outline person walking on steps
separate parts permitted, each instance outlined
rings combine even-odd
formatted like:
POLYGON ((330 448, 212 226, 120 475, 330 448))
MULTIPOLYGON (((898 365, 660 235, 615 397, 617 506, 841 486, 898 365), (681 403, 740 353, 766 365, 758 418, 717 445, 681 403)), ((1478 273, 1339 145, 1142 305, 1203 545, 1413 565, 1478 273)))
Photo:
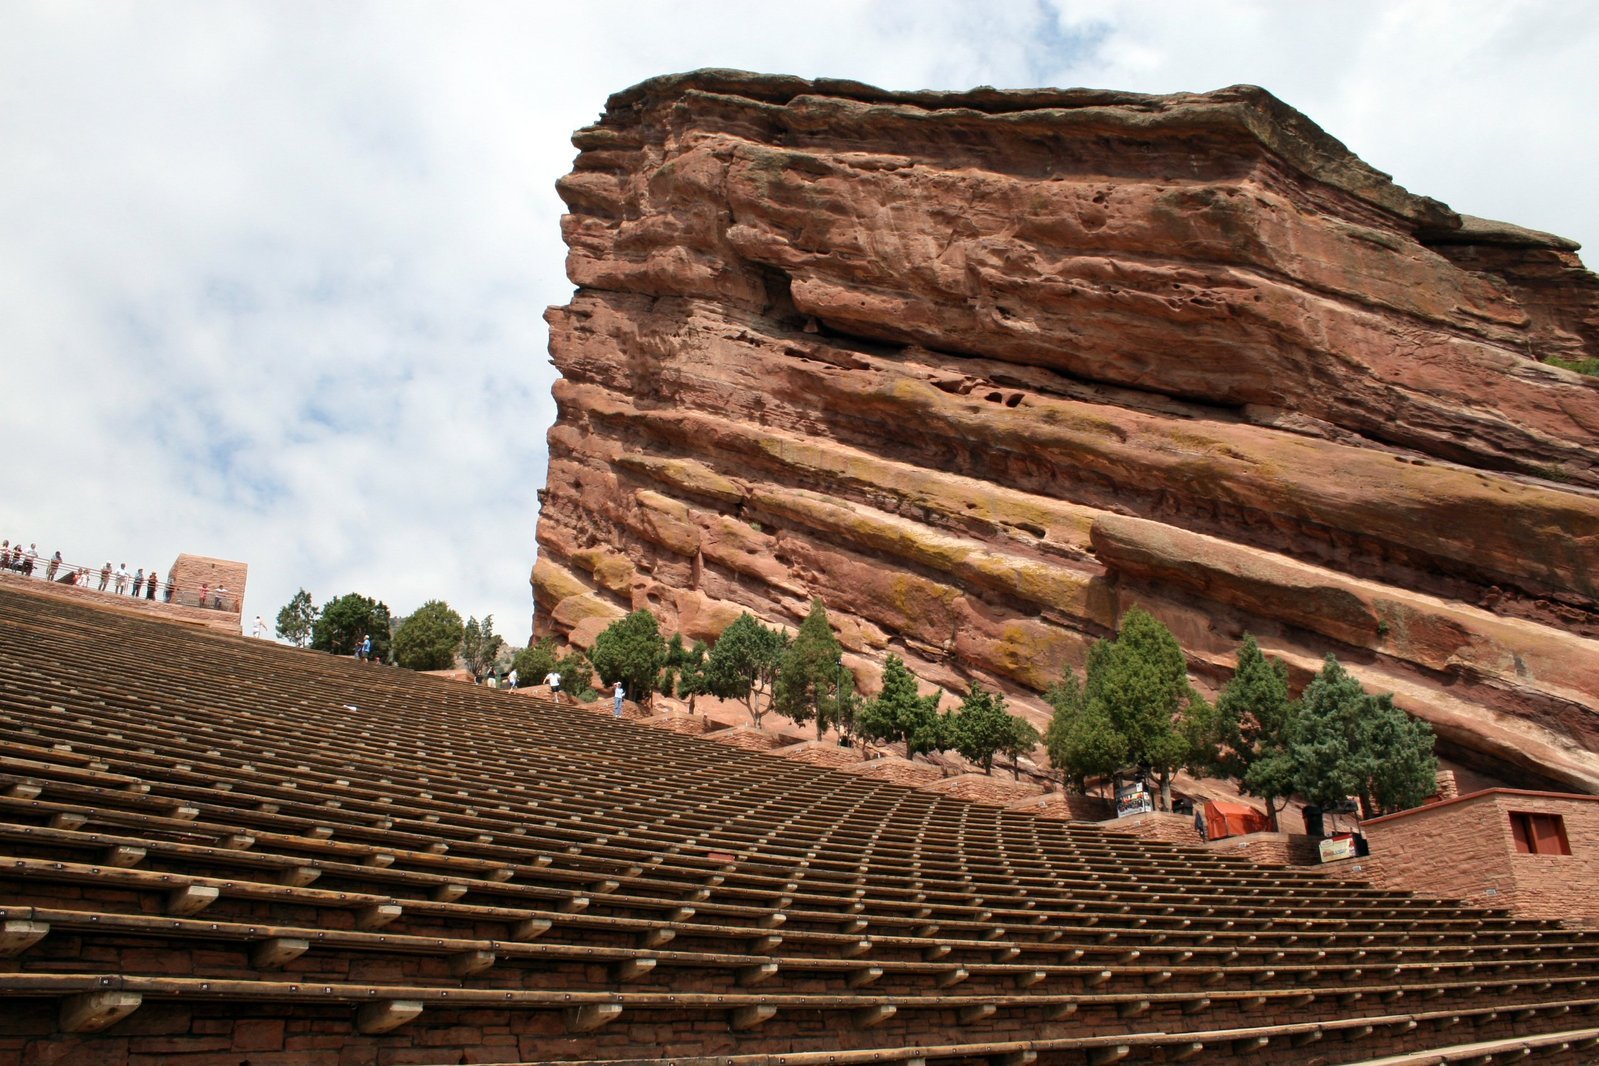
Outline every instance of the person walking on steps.
POLYGON ((550 688, 552 701, 559 703, 561 700, 561 677, 559 673, 552 669, 546 676, 544 683, 550 688))

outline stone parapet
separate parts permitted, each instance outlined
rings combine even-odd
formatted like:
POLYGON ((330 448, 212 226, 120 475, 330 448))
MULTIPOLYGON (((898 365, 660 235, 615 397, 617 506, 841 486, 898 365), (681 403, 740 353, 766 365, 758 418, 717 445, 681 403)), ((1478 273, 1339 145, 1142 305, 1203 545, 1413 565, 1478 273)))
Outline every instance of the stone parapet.
POLYGON ((1561 919, 1599 927, 1599 797, 1508 789, 1493 789, 1364 822, 1363 826, 1372 854, 1320 867, 1324 873, 1359 878, 1381 886, 1461 900, 1477 906, 1504 907, 1521 917, 1561 919), (1557 819, 1569 853, 1528 853, 1518 850, 1514 826, 1515 814, 1557 819))
POLYGON ((1156 811, 1151 811, 1110 820, 1102 823, 1102 828, 1109 832, 1169 843, 1193 846, 1201 842, 1192 816, 1156 811))

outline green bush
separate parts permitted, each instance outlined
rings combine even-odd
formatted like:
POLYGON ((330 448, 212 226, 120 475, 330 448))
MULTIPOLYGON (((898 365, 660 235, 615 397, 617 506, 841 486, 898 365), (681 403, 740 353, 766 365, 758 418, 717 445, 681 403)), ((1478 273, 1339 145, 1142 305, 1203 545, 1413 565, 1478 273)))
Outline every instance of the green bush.
POLYGON ((1599 358, 1568 360, 1559 357, 1551 356, 1545 360, 1546 364, 1588 375, 1599 376, 1599 358))

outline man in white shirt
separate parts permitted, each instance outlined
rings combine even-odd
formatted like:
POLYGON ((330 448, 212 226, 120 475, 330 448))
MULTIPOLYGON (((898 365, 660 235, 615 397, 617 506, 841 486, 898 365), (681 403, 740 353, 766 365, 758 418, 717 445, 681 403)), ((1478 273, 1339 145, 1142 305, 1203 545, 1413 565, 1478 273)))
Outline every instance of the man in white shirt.
POLYGON ((561 679, 560 675, 556 670, 551 670, 546 676, 544 683, 551 688, 551 698, 557 702, 561 702, 561 695, 560 691, 561 679))
POLYGON ((126 568, 125 563, 120 563, 115 574, 115 593, 119 595, 124 595, 127 591, 130 575, 126 568))

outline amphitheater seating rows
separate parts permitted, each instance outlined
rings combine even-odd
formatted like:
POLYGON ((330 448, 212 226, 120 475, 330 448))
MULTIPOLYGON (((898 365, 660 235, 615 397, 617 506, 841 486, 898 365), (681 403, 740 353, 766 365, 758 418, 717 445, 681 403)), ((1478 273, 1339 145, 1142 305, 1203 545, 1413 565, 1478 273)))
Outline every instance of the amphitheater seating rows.
POLYGON ((1164 1062, 1201 1057, 1268 1063, 1353 1062, 1398 1053, 1420 1061, 1491 1061, 1531 1051, 1552 1062, 1589 1061, 1599 1015, 1599 938, 1587 931, 1318 877, 909 789, 541 701, 31 595, 7 582, 0 592, 0 1059, 43 1043, 128 1062, 317 1061, 318 1050, 355 1042, 386 1062, 527 1061, 928 1061, 1164 1062))

